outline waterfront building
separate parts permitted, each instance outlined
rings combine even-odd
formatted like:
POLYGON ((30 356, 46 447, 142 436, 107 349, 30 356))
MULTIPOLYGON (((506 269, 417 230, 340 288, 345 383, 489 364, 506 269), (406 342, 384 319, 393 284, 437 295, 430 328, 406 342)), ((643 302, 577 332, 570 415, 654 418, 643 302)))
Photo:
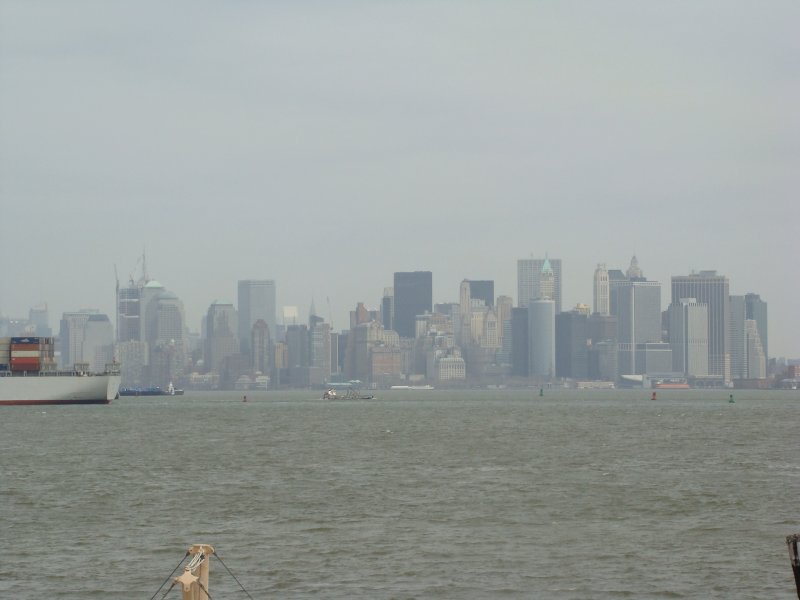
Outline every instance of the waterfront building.
POLYGON ((745 323, 745 328, 747 344, 747 379, 763 379, 767 377, 766 364, 766 356, 761 341, 757 321, 749 318, 745 323))
POLYGON ((394 272, 394 297, 395 301, 394 312, 394 330, 403 338, 415 338, 416 316, 432 312, 433 305, 432 282, 432 271, 416 271, 414 272, 394 272))
POLYGON ((731 379, 747 379, 747 373, 748 345, 745 327, 745 323, 747 319, 745 297, 740 295, 730 295, 730 351, 731 379))
POLYGON ((276 281, 267 279, 238 280, 237 308, 238 322, 237 334, 239 338, 241 353, 250 354, 251 350, 251 334, 253 326, 258 320, 263 320, 267 325, 270 334, 276 333, 277 315, 276 292, 276 281))
POLYGON ((588 378, 588 318, 586 314, 577 310, 563 312, 555 316, 555 372, 557 377, 565 378, 584 379, 588 378))
POLYGON ((238 319, 233 303, 225 303, 215 302, 210 305, 206 315, 204 354, 204 365, 207 372, 221 373, 226 359, 239 352, 240 347, 237 335, 238 319))
POLYGON ((768 364, 769 358, 768 329, 768 309, 767 302, 763 301, 759 294, 751 293, 745 294, 746 314, 746 318, 750 320, 755 320, 765 358, 768 364))
POLYGON ((555 375, 555 300, 540 298, 530 302, 528 307, 529 313, 529 372, 531 376, 548 379, 552 379, 555 375))
POLYGON ((511 375, 518 377, 528 377, 530 368, 529 351, 529 334, 528 317, 529 311, 527 307, 513 307, 510 321, 511 347, 511 375))
POLYGON ((712 270, 707 270, 684 276, 672 276, 672 302, 677 303, 682 298, 695 298, 697 302, 708 305, 708 316, 709 332, 708 336, 709 350, 709 375, 718 377, 728 383, 731 379, 730 330, 730 305, 729 282, 728 278, 712 270))
POLYGON ((549 266, 548 271, 552 273, 552 283, 553 289, 550 295, 554 301, 556 313, 561 312, 562 302, 562 259, 519 259, 517 263, 518 307, 526 307, 534 300, 543 296, 541 286, 541 278, 546 261, 549 266))
MULTIPOLYGON (((617 334, 619 375, 646 373, 646 365, 641 356, 638 366, 636 352, 638 344, 661 343, 661 286, 658 281, 628 280, 617 285, 617 334)), ((667 371, 671 371, 671 364, 667 371)))
POLYGON ((668 309, 669 317, 669 341, 672 352, 672 370, 688 377, 708 377, 708 305, 698 303, 695 298, 681 298, 678 303, 671 303, 668 309))
POLYGON ((265 320, 259 318, 253 325, 251 331, 251 340, 250 344, 251 352, 251 367, 254 372, 269 376, 272 370, 271 351, 271 339, 269 327, 265 320))

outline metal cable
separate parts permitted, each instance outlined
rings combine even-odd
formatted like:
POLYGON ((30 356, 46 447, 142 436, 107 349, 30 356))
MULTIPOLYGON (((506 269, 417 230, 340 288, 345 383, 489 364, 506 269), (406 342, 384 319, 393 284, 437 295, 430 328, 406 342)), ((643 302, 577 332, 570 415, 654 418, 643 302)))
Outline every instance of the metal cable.
POLYGON ((244 587, 238 579, 231 571, 224 562, 218 552, 214 552, 216 557, 226 570, 237 583, 250 600, 254 600, 252 596, 249 593, 244 587))
POLYGON ((159 587, 153 595, 150 600, 154 600, 159 591, 163 588, 170 579, 189 555, 188 550, 184 556, 172 572, 164 581, 159 587))

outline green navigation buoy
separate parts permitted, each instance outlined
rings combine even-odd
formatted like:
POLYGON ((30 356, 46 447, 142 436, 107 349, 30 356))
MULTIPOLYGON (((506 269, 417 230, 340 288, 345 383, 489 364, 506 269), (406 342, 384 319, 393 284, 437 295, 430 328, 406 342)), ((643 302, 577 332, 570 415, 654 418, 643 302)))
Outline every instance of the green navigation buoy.
POLYGON ((729 399, 729 403, 734 403, 734 398, 733 394, 730 394, 729 399))
POLYGON ((542 397, 544 396, 543 388, 540 388, 539 396, 542 397))

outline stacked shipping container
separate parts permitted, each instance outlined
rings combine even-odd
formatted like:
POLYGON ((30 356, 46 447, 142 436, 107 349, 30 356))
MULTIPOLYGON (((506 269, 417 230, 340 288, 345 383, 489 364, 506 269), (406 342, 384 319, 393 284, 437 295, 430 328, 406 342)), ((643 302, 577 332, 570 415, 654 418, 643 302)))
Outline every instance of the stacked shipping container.
POLYGON ((42 370, 50 370, 55 368, 54 351, 55 347, 53 338, 27 337, 12 337, 10 338, 0 338, 0 370, 10 370, 14 372, 38 372, 42 370))

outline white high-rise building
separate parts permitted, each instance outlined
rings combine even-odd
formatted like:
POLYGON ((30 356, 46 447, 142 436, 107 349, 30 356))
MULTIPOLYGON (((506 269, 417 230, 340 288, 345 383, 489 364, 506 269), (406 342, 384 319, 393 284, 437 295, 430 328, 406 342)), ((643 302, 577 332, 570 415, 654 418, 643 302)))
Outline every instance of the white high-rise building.
POLYGON ((756 320, 749 319, 745 321, 745 328, 747 339, 747 359, 748 365, 747 378, 752 379, 763 379, 767 377, 766 368, 766 355, 762 345, 756 320))
POLYGON ((598 264, 594 274, 594 312, 603 315, 610 315, 610 299, 609 276, 605 263, 598 264))
POLYGON ((704 377, 708 375, 708 308, 706 304, 700 304, 693 298, 683 298, 677 303, 670 304, 669 310, 669 340, 672 351, 673 370, 690 377, 704 377))

